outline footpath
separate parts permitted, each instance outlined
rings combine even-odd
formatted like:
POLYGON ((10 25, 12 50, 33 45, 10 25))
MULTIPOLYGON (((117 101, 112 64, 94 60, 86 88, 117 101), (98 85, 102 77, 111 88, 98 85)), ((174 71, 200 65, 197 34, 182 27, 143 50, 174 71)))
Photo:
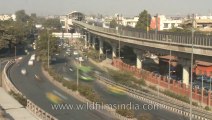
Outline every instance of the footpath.
POLYGON ((37 118, 33 115, 26 109, 25 109, 23 105, 22 105, 17 101, 10 95, 1 87, 0 88, 0 120, 37 120, 37 118))

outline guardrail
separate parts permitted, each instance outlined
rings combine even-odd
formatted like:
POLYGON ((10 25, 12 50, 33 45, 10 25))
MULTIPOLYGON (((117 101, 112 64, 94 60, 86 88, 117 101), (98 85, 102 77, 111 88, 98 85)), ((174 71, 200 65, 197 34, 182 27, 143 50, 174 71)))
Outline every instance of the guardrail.
MULTIPOLYGON (((125 92, 127 92, 129 96, 130 96, 139 100, 144 101, 148 103, 159 105, 163 108, 179 114, 189 117, 190 115, 190 109, 188 104, 181 102, 167 99, 166 97, 165 100, 163 96, 157 97, 156 95, 150 94, 149 94, 145 92, 128 87, 110 80, 107 78, 97 74, 95 74, 97 78, 104 82, 105 84, 114 86, 118 86, 124 88, 125 92)), ((212 113, 198 108, 196 107, 192 107, 192 112, 193 110, 192 116, 194 119, 203 120, 211 120, 212 118, 212 113)))
MULTIPOLYGON (((12 91, 16 93, 17 94, 19 94, 26 98, 13 84, 9 78, 8 79, 7 70, 16 62, 13 60, 11 61, 7 61, 9 62, 5 65, 2 76, 2 85, 5 90, 9 92, 12 91)), ((27 104, 26 109, 30 111, 33 114, 40 119, 45 120, 59 120, 50 114, 46 112, 31 101, 28 98, 27 100, 27 104)))
MULTIPOLYGON (((191 34, 177 33, 170 33, 166 32, 162 33, 163 32, 158 32, 156 35, 155 32, 150 32, 127 30, 121 29, 123 30, 118 30, 109 28, 105 28, 96 26, 94 26, 78 21, 73 21, 73 24, 75 24, 82 27, 86 27, 86 28, 94 31, 103 32, 112 35, 119 35, 119 37, 127 37, 138 38, 147 39, 155 41, 163 42, 169 42, 169 40, 171 40, 170 42, 174 44, 192 45, 192 41, 191 34)), ((197 34, 199 35, 194 35, 194 37, 193 44, 198 46, 211 47, 212 45, 212 35, 203 35, 197 34)))

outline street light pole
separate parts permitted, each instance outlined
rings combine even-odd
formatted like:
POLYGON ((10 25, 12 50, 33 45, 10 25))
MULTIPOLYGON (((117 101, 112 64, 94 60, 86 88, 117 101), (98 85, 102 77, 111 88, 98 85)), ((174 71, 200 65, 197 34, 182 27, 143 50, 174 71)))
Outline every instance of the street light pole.
POLYGON ((77 64, 77 91, 78 93, 79 83, 79 69, 77 64))
MULTIPOLYGON (((209 89, 210 93, 211 95, 211 84, 212 76, 210 76, 210 91, 209 89)), ((210 104, 211 104, 211 100, 209 100, 209 107, 211 107, 210 104)))
POLYGON ((203 106, 203 93, 204 95, 203 91, 204 92, 203 79, 203 74, 202 77, 202 83, 201 96, 201 102, 203 106))
POLYGON ((48 54, 47 52, 48 56, 48 67, 49 69, 49 63, 50 65, 49 61, 50 63, 49 59, 50 61, 49 54, 49 30, 47 28, 47 33, 48 45, 48 54))
POLYGON ((191 40, 192 45, 191 58, 191 75, 190 88, 190 120, 192 120, 192 92, 193 78, 193 68, 192 70, 193 66, 193 54, 194 48, 193 44, 194 36, 194 15, 193 13, 192 24, 192 42, 191 40))
POLYGON ((168 85, 168 90, 170 86, 171 72, 171 65, 172 57, 171 59, 172 55, 171 44, 171 39, 169 39, 169 43, 170 51, 169 57, 170 55, 169 60, 169 72, 168 85))

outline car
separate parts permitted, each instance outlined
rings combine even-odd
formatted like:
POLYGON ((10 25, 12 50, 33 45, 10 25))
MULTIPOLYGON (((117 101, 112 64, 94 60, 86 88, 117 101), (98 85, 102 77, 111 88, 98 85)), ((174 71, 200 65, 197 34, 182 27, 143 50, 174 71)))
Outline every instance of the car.
POLYGON ((78 52, 76 51, 73 52, 74 55, 78 55, 78 52))
POLYGON ((73 70, 70 66, 69 69, 69 71, 73 72, 73 70))
POLYGON ((22 70, 21 68, 21 73, 24 75, 26 75, 26 69, 24 67, 22 70))
POLYGON ((28 63, 29 66, 33 66, 33 60, 29 60, 28 63))

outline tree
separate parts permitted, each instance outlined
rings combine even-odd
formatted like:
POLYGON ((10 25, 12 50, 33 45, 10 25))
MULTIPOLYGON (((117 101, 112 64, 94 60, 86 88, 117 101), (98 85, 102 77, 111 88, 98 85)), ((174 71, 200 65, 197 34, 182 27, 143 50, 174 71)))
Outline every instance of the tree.
POLYGON ((143 11, 139 14, 139 19, 135 27, 139 29, 146 30, 148 30, 150 25, 151 19, 151 15, 145 10, 143 11))
POLYGON ((36 51, 39 56, 44 60, 48 60, 47 59, 46 55, 47 57, 48 43, 48 38, 49 40, 49 48, 50 46, 49 51, 51 57, 53 54, 58 52, 59 50, 59 48, 57 44, 57 38, 50 35, 51 34, 51 30, 49 33, 50 34, 47 34, 47 30, 43 30, 40 34, 40 38, 41 39, 37 40, 36 45, 37 46, 36 51))
POLYGON ((114 18, 111 22, 110 20, 110 28, 116 28, 117 24, 118 25, 116 20, 114 18))
POLYGON ((26 23, 29 19, 29 17, 25 12, 25 10, 18 10, 20 11, 16 11, 15 16, 16 14, 16 21, 18 22, 22 22, 26 23))
POLYGON ((61 30, 61 26, 62 26, 59 19, 55 18, 56 19, 47 19, 43 24, 44 27, 48 28, 52 28, 57 30, 61 30))

